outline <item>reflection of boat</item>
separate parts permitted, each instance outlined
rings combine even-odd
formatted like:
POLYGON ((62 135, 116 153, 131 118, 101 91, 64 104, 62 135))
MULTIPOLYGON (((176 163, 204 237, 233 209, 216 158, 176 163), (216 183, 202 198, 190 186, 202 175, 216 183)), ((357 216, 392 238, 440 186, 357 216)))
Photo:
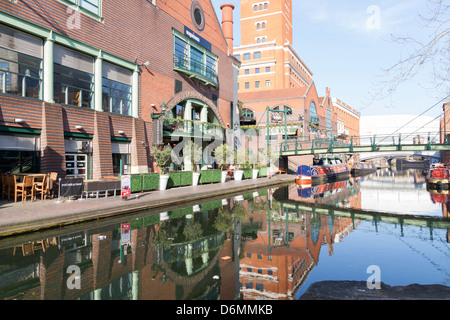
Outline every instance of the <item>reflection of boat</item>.
POLYGON ((431 199, 433 203, 441 203, 441 204, 450 202, 450 191, 448 190, 428 190, 430 194, 431 199))
POLYGON ((305 186, 297 185, 298 191, 298 196, 302 198, 308 198, 317 196, 318 197, 324 197, 326 193, 332 193, 347 186, 348 180, 344 180, 346 181, 342 181, 328 184, 324 184, 316 186, 305 186))
POLYGON ((426 178, 427 182, 427 188, 430 189, 449 189, 450 177, 449 169, 444 165, 439 163, 436 163, 431 165, 428 173, 426 178))
POLYGON ((396 167, 399 168, 399 167, 404 168, 419 168, 417 169, 427 168, 430 164, 430 163, 429 159, 418 161, 411 161, 404 159, 399 158, 397 159, 396 160, 396 167))
POLYGON ((350 173, 348 168, 346 164, 342 164, 324 165, 319 165, 311 166, 303 165, 298 167, 296 183, 300 185, 315 185, 324 183, 344 180, 350 178, 350 173))
POLYGON ((360 176, 375 172, 376 172, 377 168, 375 165, 376 164, 366 163, 356 163, 352 169, 351 170, 351 174, 355 176, 360 176))

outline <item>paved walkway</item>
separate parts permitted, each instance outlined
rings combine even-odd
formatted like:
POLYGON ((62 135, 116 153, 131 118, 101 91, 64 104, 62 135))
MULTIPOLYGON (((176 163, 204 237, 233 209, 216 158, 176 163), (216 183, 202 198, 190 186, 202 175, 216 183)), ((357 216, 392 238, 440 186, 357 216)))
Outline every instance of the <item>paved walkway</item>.
POLYGON ((10 201, 0 200, 0 237, 65 225, 101 218, 121 215, 141 210, 172 206, 203 199, 240 192, 245 193, 261 188, 272 187, 281 183, 295 182, 295 175, 275 175, 272 179, 262 178, 237 181, 232 180, 225 183, 218 183, 203 185, 174 188, 162 191, 154 191, 139 193, 133 193, 128 201, 123 201, 120 195, 115 197, 101 197, 93 199, 59 202, 55 199, 20 202, 15 203, 10 201))

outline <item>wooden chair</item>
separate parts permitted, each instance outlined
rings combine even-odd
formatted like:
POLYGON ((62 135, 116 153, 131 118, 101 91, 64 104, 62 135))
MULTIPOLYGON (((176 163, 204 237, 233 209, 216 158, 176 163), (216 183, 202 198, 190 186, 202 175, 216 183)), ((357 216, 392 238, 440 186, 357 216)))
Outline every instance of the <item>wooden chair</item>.
MULTIPOLYGON (((26 201, 27 196, 28 197, 29 195, 32 201, 34 197, 34 190, 33 183, 34 179, 33 176, 25 176, 22 183, 19 183, 15 182, 14 195, 15 199, 15 202, 17 202, 17 197, 20 196, 22 197, 22 202, 26 201)), ((14 176, 14 181, 15 181, 15 177, 14 176)))
POLYGON ((49 194, 52 194, 50 195, 55 196, 55 188, 57 184, 57 180, 58 174, 57 172, 50 172, 49 177, 49 194))
POLYGON ((42 180, 42 181, 33 183, 33 191, 34 199, 36 199, 37 194, 40 193, 41 195, 41 200, 46 199, 49 194, 49 179, 48 175, 45 175, 42 180))
POLYGON ((26 243, 28 244, 19 245, 14 247, 13 254, 14 256, 16 253, 16 249, 20 249, 19 248, 22 250, 22 254, 23 256, 27 256, 33 254, 33 244, 31 243, 26 243))
POLYGON ((3 190, 3 196, 6 200, 6 198, 9 200, 13 198, 14 196, 14 192, 15 188, 16 178, 14 175, 8 174, 6 175, 4 175, 3 179, 4 183, 3 190))

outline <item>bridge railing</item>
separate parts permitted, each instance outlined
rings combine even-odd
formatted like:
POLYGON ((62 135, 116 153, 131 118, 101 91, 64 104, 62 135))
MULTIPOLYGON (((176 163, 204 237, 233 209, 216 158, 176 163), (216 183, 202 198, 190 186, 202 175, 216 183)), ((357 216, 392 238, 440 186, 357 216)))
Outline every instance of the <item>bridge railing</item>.
MULTIPOLYGON (((440 144, 440 132, 433 132, 419 133, 415 133, 401 133, 386 135, 375 135, 353 136, 349 136, 344 139, 341 139, 337 137, 330 138, 313 136, 297 137, 290 137, 287 141, 287 143, 283 141, 280 145, 280 152, 294 151, 296 153, 301 151, 310 150, 313 154, 315 150, 326 149, 331 153, 335 148, 344 147, 349 149, 348 151, 352 152, 354 147, 359 146, 371 146, 374 152, 379 146, 389 146, 389 145, 401 147, 403 145, 414 145, 414 144, 430 146, 432 144, 440 144)), ((447 137, 442 144, 449 144, 447 137)))

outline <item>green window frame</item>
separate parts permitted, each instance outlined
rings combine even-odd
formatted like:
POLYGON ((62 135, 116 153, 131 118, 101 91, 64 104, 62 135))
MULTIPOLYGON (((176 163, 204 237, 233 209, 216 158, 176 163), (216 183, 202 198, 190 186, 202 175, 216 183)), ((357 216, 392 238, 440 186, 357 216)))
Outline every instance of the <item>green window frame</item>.
POLYGON ((102 5, 102 0, 58 0, 68 5, 76 6, 76 7, 79 11, 84 13, 94 18, 98 19, 101 17, 102 5))

